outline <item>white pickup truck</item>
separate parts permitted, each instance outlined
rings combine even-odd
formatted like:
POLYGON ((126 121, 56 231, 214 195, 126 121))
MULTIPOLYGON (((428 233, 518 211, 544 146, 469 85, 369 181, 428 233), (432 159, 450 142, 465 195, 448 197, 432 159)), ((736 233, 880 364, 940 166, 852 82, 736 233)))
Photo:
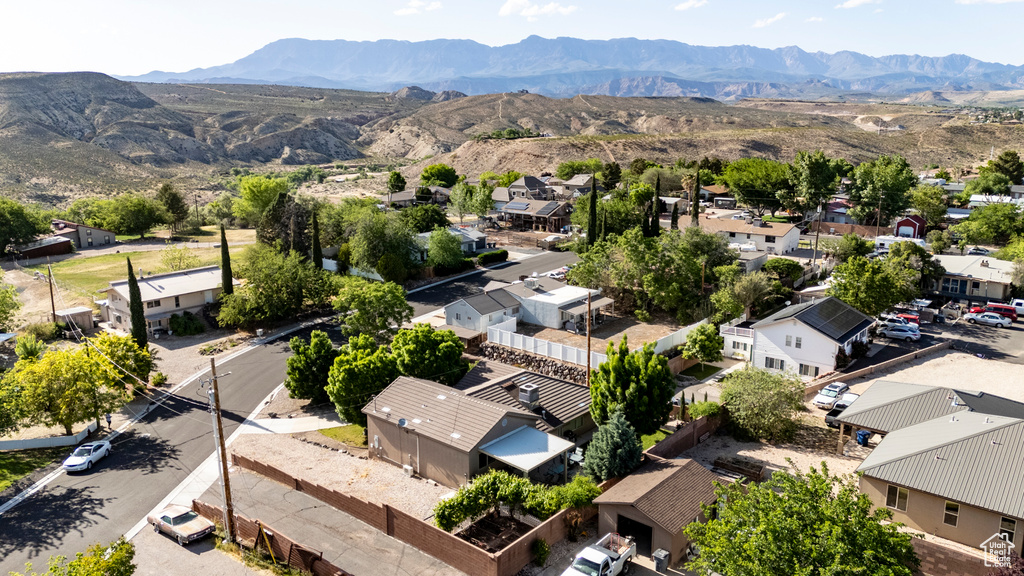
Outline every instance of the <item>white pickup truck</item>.
POLYGON ((1024 299, 1014 299, 1008 304, 1015 308, 1018 315, 1024 315, 1024 299))
POLYGON ((623 536, 616 533, 608 533, 592 545, 585 548, 577 554, 571 566, 563 572, 561 576, 616 576, 629 573, 632 561, 636 555, 636 544, 632 537, 623 536))

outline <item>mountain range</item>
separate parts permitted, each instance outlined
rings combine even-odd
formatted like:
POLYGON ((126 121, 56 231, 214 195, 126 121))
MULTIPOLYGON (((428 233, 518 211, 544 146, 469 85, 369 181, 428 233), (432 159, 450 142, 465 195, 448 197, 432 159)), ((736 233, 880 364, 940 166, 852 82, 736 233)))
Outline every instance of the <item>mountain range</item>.
POLYGON ((515 44, 492 47, 474 41, 442 39, 416 42, 392 40, 367 41, 286 39, 273 42, 233 63, 181 72, 156 72, 120 79, 140 82, 272 84, 391 92, 412 83, 432 91, 456 91, 471 95, 525 90, 557 98, 583 94, 626 96, 689 96, 733 100, 751 96, 793 98, 827 97, 859 92, 881 95, 903 95, 928 90, 955 91, 986 91, 1024 88, 1024 67, 985 62, 960 54, 935 57, 912 55, 869 56, 855 52, 808 52, 794 46, 771 49, 742 45, 717 47, 697 46, 671 40, 546 38, 531 36, 515 44))

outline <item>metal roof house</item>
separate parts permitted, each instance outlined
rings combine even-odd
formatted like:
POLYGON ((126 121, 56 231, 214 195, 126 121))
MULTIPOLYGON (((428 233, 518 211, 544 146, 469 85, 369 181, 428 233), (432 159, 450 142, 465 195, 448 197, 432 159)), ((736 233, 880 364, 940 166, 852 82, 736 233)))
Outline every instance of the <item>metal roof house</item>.
MULTIPOLYGON (((805 379, 811 379, 834 370, 836 357, 842 349, 847 354, 852 353, 852 344, 856 341, 866 342, 873 319, 836 298, 828 297, 789 306, 749 326, 749 337, 735 336, 729 341, 748 344, 752 364, 757 367, 779 372, 792 372, 805 379)), ((724 350, 724 354, 731 355, 734 350, 724 350)))
POLYGON ((552 468, 552 462, 560 457, 564 459, 575 444, 539 430, 536 426, 537 416, 526 410, 474 397, 462 391, 423 379, 400 376, 365 406, 361 411, 367 415, 367 431, 370 456, 401 466, 409 473, 433 480, 450 487, 457 487, 490 468, 514 469, 523 474, 545 475, 552 468))
POLYGON ((916 529, 976 548, 993 535, 1004 533, 1017 547, 1021 546, 1024 529, 1024 404, 986 393, 912 384, 878 381, 862 394, 839 418, 842 425, 884 433, 884 438, 858 468, 860 490, 871 498, 875 505, 891 509, 896 520, 916 529))
POLYGON ((977 303, 983 305, 991 301, 1003 301, 1009 299, 1014 263, 989 256, 940 254, 933 257, 934 261, 943 266, 945 273, 939 281, 929 286, 929 294, 948 298, 972 305, 977 303))
POLYGON ((602 309, 613 305, 614 301, 610 298, 600 296, 598 291, 569 285, 547 277, 527 277, 521 282, 489 285, 485 293, 458 300, 445 307, 446 324, 477 330, 483 332, 490 326, 512 319, 532 324, 559 329, 576 329, 577 325, 586 321, 587 297, 591 296, 590 310, 595 321, 602 309))
POLYGON ((669 565, 675 565, 685 559, 685 552, 689 543, 682 529, 689 523, 703 519, 701 504, 711 505, 715 502, 714 483, 721 478, 691 459, 656 460, 648 462, 594 499, 599 511, 599 533, 616 532, 636 538, 638 554, 649 556, 654 549, 660 548, 670 551, 669 565))

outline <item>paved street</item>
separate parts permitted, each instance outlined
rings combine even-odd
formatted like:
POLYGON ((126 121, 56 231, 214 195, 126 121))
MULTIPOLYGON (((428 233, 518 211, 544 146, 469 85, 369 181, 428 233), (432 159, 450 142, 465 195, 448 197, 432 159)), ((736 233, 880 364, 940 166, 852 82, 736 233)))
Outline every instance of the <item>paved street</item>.
MULTIPOLYGON (((0 575, 12 570, 23 570, 25 561, 44 566, 48 556, 60 554, 71 556, 94 543, 112 541, 130 530, 213 452, 212 427, 205 394, 198 391, 197 385, 190 383, 113 441, 113 453, 90 472, 60 476, 44 488, 0 517, 0 575)), ((225 433, 228 437, 284 379, 289 336, 259 347, 218 365, 225 433)), ((308 336, 311 327, 295 334, 308 336)))

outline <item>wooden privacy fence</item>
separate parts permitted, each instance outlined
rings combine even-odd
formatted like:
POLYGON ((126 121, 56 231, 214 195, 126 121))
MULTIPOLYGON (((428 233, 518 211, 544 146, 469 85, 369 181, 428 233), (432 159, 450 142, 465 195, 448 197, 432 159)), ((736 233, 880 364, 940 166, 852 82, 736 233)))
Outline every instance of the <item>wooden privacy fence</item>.
MULTIPOLYGON (((388 535, 408 544, 461 571, 474 576, 513 576, 533 559, 532 546, 537 539, 543 538, 551 545, 564 539, 567 535, 566 510, 554 515, 497 553, 491 553, 437 527, 386 504, 370 503, 292 476, 275 467, 232 453, 232 464, 259 474, 302 492, 352 516, 388 535)), ((584 520, 589 520, 598 514, 595 506, 584 510, 584 520)), ((606 483, 601 485, 605 489, 612 484, 606 483)))
MULTIPOLYGON (((252 548, 266 547, 276 561, 318 576, 353 576, 353 575, 322 559, 322 552, 303 546, 269 526, 248 518, 240 514, 235 514, 236 537, 239 543, 252 548)), ((192 500, 192 510, 213 522, 222 522, 224 517, 223 508, 196 500, 192 500)))
POLYGON ((660 441, 646 451, 650 455, 666 459, 672 459, 696 445, 705 441, 716 431, 720 424, 720 418, 709 418, 705 416, 685 423, 673 433, 660 441))

